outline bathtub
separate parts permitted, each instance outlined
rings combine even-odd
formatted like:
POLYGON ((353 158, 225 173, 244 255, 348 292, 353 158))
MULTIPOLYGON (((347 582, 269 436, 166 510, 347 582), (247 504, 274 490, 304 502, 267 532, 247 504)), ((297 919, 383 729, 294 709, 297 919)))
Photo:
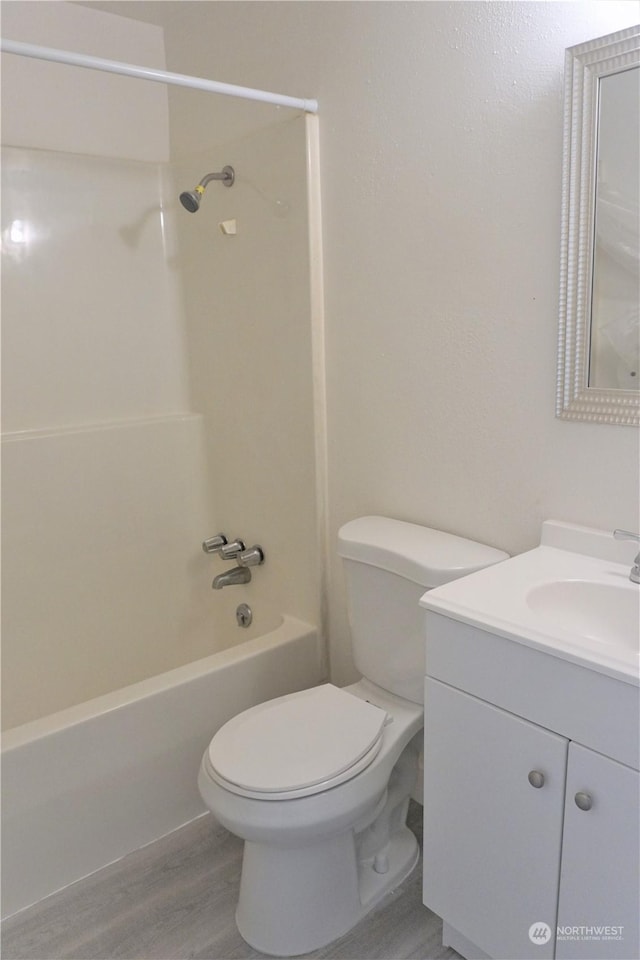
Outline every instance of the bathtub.
POLYGON ((195 784, 201 756, 214 732, 233 715, 259 702, 317 684, 324 678, 323 659, 317 629, 292 617, 283 616, 281 625, 266 635, 8 731, 2 740, 2 913, 6 917, 173 830, 206 812, 195 784))

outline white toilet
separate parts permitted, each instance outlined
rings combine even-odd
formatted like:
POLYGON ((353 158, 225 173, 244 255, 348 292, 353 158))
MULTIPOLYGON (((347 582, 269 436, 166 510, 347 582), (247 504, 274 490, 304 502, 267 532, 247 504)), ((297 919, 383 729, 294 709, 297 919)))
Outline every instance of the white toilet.
POLYGON ((418 860, 418 843, 406 824, 408 801, 415 786, 423 720, 424 640, 419 599, 426 590, 507 558, 502 551, 425 527, 381 517, 365 517, 347 523, 339 530, 339 553, 344 560, 354 660, 364 679, 343 689, 326 684, 263 703, 236 716, 217 732, 203 758, 197 783, 205 803, 221 824, 245 841, 240 892, 236 918, 242 938, 259 951, 283 958, 312 951, 346 933, 388 892, 409 874, 418 860))

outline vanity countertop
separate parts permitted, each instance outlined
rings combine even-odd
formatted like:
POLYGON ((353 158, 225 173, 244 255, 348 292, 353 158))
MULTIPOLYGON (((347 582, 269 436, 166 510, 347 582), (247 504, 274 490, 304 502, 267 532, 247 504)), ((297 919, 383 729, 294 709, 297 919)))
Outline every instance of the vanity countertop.
POLYGON ((420 601, 422 607, 634 685, 640 685, 640 585, 630 582, 629 573, 637 545, 615 541, 609 533, 547 520, 543 525, 542 543, 537 548, 427 592, 420 601))

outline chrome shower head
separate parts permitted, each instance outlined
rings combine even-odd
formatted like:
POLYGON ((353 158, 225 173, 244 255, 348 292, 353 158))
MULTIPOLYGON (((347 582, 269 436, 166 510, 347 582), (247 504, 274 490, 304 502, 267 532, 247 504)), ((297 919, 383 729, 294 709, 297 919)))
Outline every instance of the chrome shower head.
POLYGON ((198 211, 201 197, 204 191, 204 187, 199 191, 195 190, 182 192, 179 198, 181 203, 186 210, 191 213, 194 213, 198 211))
POLYGON ((235 172, 232 166, 227 165, 218 173, 207 174, 194 189, 193 191, 186 191, 180 194, 180 201, 185 209, 191 213, 197 212, 200 206, 201 198, 205 191, 207 184, 212 180, 221 180, 225 186, 230 187, 233 185, 235 178, 235 172))

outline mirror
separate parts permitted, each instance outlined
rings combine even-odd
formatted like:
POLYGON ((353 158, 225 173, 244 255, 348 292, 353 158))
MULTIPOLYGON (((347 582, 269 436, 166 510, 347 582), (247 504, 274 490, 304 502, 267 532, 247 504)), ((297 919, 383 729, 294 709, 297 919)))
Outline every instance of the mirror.
POLYGON ((635 27, 570 48, 566 55, 560 319, 557 404, 555 413, 563 419, 634 425, 640 424, 640 231, 639 208, 640 132, 640 27, 635 27))

